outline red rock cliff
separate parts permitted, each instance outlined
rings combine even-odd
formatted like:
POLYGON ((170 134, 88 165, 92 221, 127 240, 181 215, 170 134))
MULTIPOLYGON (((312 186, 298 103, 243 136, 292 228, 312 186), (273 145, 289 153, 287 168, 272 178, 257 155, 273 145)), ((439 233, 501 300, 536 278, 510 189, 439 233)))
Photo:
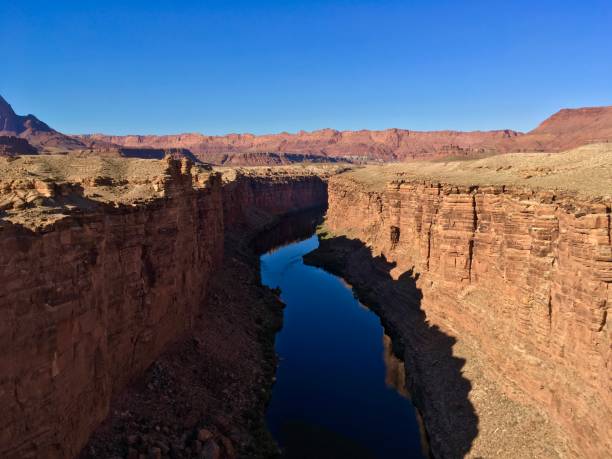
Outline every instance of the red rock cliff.
POLYGON ((92 432, 108 414, 110 399, 153 362, 167 345, 188 333, 198 308, 204 304, 210 274, 220 266, 223 249, 225 208, 227 225, 235 224, 236 216, 248 213, 242 206, 257 206, 259 212, 277 214, 325 203, 325 184, 313 174, 303 177, 291 170, 269 183, 264 178, 241 176, 238 185, 225 184, 229 201, 224 202, 224 187, 219 173, 192 172, 189 162, 170 160, 164 170, 164 161, 67 159, 48 157, 0 162, 3 180, 0 185, 0 349, 0 456, 8 458, 27 457, 75 457, 92 432), (23 175, 24 170, 37 172, 23 175))
MULTIPOLYGON (((577 457, 605 457, 612 448, 612 393, 610 383, 611 335, 606 312, 612 298, 612 257, 609 198, 586 198, 573 193, 531 190, 523 187, 489 186, 460 186, 425 180, 409 179, 392 182, 380 189, 370 189, 354 177, 341 175, 330 179, 327 225, 333 233, 361 240, 375 252, 398 264, 392 271, 395 278, 412 269, 422 295, 420 303, 429 324, 470 345, 484 361, 483 372, 510 397, 535 407, 560 426, 566 437, 570 454, 577 457)), ((478 404, 474 401, 480 421, 481 436, 486 434, 486 420, 495 413, 478 412, 478 404)), ((478 382, 472 380, 473 390, 478 389, 478 382)), ((446 407, 446 414, 451 415, 452 407, 446 407)))
POLYGON ((228 170, 224 175, 224 189, 223 194, 224 218, 226 226, 245 225, 257 227, 261 219, 259 214, 263 209, 267 214, 279 215, 316 207, 321 207, 327 205, 327 189, 326 180, 331 172, 339 169, 332 167, 299 168, 300 172, 292 175, 288 181, 288 174, 297 169, 289 168, 251 168, 228 170))
POLYGON ((5 221, 0 229, 0 274, 3 286, 0 296, 0 369, 0 397, 3 408, 0 418, 0 457, 72 457, 77 454, 91 432, 107 415, 111 395, 152 363, 166 345, 188 330, 196 309, 205 296, 208 277, 221 256, 223 230, 220 177, 211 174, 197 191, 192 187, 192 178, 174 166, 163 180, 164 196, 140 206, 105 206, 87 214, 70 216, 38 231, 5 221))

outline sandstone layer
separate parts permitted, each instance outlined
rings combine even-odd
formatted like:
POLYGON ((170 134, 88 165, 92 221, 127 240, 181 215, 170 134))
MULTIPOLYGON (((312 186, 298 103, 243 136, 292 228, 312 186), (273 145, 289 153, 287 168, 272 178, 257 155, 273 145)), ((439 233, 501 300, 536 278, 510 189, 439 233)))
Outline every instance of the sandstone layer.
POLYGON ((612 392, 610 384, 611 333, 607 317, 612 291, 611 199, 612 191, 612 149, 603 145, 595 151, 581 150, 556 156, 560 170, 543 169, 536 159, 517 155, 464 163, 410 165, 366 168, 330 178, 326 226, 333 236, 328 243, 328 266, 345 276, 367 300, 372 299, 387 326, 393 330, 402 344, 410 387, 430 433, 434 453, 442 457, 480 456, 527 457, 607 457, 612 447, 612 392), (567 162, 579 156, 585 167, 567 162), (349 251, 340 247, 349 243, 349 251))
POLYGON ((152 455, 159 449, 163 457, 182 458, 214 455, 216 450, 224 458, 243 457, 268 459, 279 455, 278 448, 269 433, 264 421, 275 373, 277 360, 274 348, 274 338, 282 323, 283 306, 277 292, 262 285, 260 277, 259 254, 281 244, 312 234, 323 213, 323 209, 318 207, 281 217, 260 210, 260 214, 268 213, 268 220, 259 220, 264 226, 238 226, 227 229, 223 263, 213 274, 206 305, 200 308, 192 334, 169 348, 151 367, 112 402, 111 414, 96 431, 81 454, 81 458, 122 457, 136 457, 140 454, 152 455))
MULTIPOLYGON (((325 204, 325 183, 313 171, 289 170, 277 174, 262 199, 240 198, 228 190, 235 214, 225 216, 224 189, 232 184, 221 173, 193 167, 189 161, 166 160, 162 161, 78 158, 50 156, 0 159, 0 276, 3 286, 0 296, 0 398, 3 410, 0 416, 0 457, 74 457, 109 412, 110 400, 147 369, 169 346, 191 334, 198 317, 205 316, 210 276, 221 268, 227 227, 248 211, 234 209, 243 205, 263 206, 251 213, 276 215, 325 204), (300 194, 289 194, 292 184, 299 188, 300 194)), ((246 191, 252 176, 252 189, 263 190, 254 171, 237 171, 234 178, 246 191)), ((214 345, 231 349, 231 342, 220 340, 214 345)))

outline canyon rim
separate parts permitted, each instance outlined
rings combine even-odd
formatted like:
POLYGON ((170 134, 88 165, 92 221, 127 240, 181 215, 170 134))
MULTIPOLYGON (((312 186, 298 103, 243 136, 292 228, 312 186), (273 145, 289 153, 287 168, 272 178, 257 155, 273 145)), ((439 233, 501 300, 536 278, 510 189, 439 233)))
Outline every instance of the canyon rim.
POLYGON ((107 0, 103 2, 5 2, 0 17, 3 68, 0 80, 0 459, 609 459, 612 455, 612 117, 612 2, 604 0, 581 2, 375 0, 151 2, 107 0))

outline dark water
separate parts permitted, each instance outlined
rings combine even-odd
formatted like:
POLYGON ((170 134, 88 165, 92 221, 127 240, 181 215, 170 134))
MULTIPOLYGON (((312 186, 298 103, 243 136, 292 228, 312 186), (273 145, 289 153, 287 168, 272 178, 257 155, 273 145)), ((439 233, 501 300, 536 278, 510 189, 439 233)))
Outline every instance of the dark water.
POLYGON ((350 288, 341 279, 318 268, 304 265, 302 256, 318 247, 317 236, 270 251, 261 257, 262 282, 269 287, 280 287, 285 305, 283 330, 276 337, 276 349, 281 359, 267 417, 269 428, 289 458, 422 458, 421 437, 415 409, 404 393, 404 365, 391 354, 389 339, 384 334, 378 318, 355 299, 350 288))

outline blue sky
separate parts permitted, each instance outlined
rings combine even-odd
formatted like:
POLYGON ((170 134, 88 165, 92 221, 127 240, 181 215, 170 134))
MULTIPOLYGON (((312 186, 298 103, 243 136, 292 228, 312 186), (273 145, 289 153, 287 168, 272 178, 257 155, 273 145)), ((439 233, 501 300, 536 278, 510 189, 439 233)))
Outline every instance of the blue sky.
POLYGON ((3 65, 0 71, 0 92, 20 114, 33 113, 60 131, 72 133, 156 134, 186 132, 221 134, 232 132, 264 133, 320 129, 382 129, 392 127, 423 130, 440 129, 467 130, 505 128, 528 130, 559 108, 612 104, 612 1, 499 1, 495 0, 387 1, 151 1, 28 1, 0 0, 0 39, 3 65))

